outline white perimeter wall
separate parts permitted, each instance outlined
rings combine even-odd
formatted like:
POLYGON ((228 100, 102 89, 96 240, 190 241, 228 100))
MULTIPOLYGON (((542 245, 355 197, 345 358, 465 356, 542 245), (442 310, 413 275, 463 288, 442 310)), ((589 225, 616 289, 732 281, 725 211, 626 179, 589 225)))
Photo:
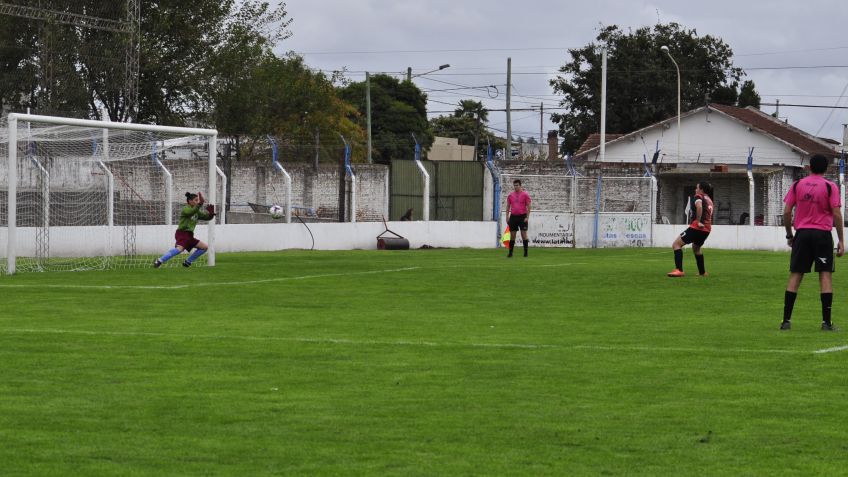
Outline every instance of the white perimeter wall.
MULTIPOLYGON (((495 222, 468 222, 418 221, 414 222, 388 222, 389 228, 410 240, 410 248, 419 248, 424 245, 448 248, 492 248, 497 246, 495 222)), ((308 249, 311 245, 311 239, 306 228, 301 223, 281 224, 239 224, 216 226, 216 251, 221 252, 272 251, 288 249, 308 249)), ((95 256, 104 254, 111 249, 111 254, 120 255, 123 250, 123 228, 117 227, 110 238, 105 227, 56 227, 51 230, 51 256, 95 256)), ((718 225, 714 227, 704 247, 715 249, 787 251, 784 228, 767 226, 726 226, 718 225)), ((376 249, 376 236, 385 231, 382 223, 363 223, 308 224, 315 237, 315 250, 376 249)), ((160 254, 172 245, 174 228, 166 226, 139 226, 137 230, 136 248, 138 254, 160 254)), ((670 247, 675 238, 685 229, 685 225, 656 224, 653 228, 653 247, 670 247)), ((19 256, 30 256, 34 254, 35 228, 18 228, 19 256)), ((6 257, 7 230, 4 226, 0 231, 0 257, 6 257)), ((200 225, 196 230, 197 237, 205 241, 208 237, 207 225, 200 225)))
MULTIPOLYGON (((217 252, 273 251, 288 249, 309 249, 312 245, 312 240, 306 227, 299 222, 295 223, 215 225, 215 248, 217 252)), ((419 248, 424 245, 448 248, 491 248, 496 246, 496 222, 480 222, 416 221, 412 222, 388 222, 388 228, 410 240, 410 248, 419 248)), ((88 256, 119 255, 123 253, 123 227, 114 227, 110 233, 108 227, 55 227, 50 229, 50 256, 88 256)), ((382 223, 371 222, 353 223, 308 223, 315 238, 315 249, 323 250, 376 249, 376 237, 385 230, 382 223)), ((144 255, 162 253, 173 246, 175 227, 171 226, 139 226, 136 230, 136 253, 144 255)), ((17 228, 18 256, 33 256, 35 247, 35 228, 17 228)), ((6 256, 7 228, 0 228, 0 256, 6 256)), ((199 224, 195 232, 196 237, 203 241, 208 239, 208 226, 199 224)))
MULTIPOLYGON (((740 250, 762 250, 787 252, 791 250, 787 245, 785 228, 781 226, 750 226, 714 225, 704 248, 740 250)), ((654 247, 670 247, 676 237, 686 229, 687 225, 676 225, 656 224, 653 230, 653 241, 654 247)), ((836 234, 834 233, 834 243, 836 243, 836 234)))

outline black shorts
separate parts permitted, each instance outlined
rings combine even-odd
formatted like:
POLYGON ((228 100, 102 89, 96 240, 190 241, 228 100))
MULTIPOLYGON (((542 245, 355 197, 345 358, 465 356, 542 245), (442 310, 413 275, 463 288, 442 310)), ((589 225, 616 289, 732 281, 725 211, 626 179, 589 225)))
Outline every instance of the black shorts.
POLYGON ((524 231, 528 231, 528 222, 524 221, 528 216, 525 214, 517 215, 515 214, 511 214, 508 221, 508 224, 510 231, 520 230, 524 231))
POLYGON ((700 247, 704 244, 709 235, 709 232, 703 230, 695 229, 690 227, 680 234, 680 238, 681 238, 684 244, 694 244, 700 247))
POLYGON ((812 264, 815 263, 815 272, 835 272, 835 263, 833 249, 833 240, 831 231, 827 231, 815 229, 802 229, 797 231, 793 242, 790 263, 790 272, 795 273, 807 273, 811 272, 812 264))

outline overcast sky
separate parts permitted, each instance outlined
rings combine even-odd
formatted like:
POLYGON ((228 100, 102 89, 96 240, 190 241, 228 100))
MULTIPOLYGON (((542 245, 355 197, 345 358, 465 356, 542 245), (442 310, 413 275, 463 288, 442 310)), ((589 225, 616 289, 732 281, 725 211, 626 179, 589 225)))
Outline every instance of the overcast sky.
MULTIPOLYGON (((848 106, 848 54, 848 9, 844 0, 666 1, 645 2, 625 0, 564 1, 446 0, 295 0, 286 2, 293 36, 280 44, 277 52, 294 51, 304 56, 308 66, 329 71, 346 68, 351 81, 363 81, 365 71, 404 74, 408 66, 418 75, 450 63, 450 68, 413 79, 428 94, 430 117, 449 113, 460 99, 476 98, 492 109, 504 109, 507 58, 512 57, 513 85, 512 109, 546 106, 542 129, 556 129, 547 113, 560 105, 548 82, 567 59, 567 49, 581 47, 595 40, 601 24, 635 28, 674 21, 705 34, 721 37, 734 51, 734 64, 746 70, 765 103, 799 104, 848 106)), ((848 123, 848 109, 780 107, 779 115, 793 125, 812 134, 842 140, 843 123, 848 123)), ((539 137, 540 115, 539 111, 513 111, 513 136, 539 137)), ((489 126, 496 130, 506 130, 505 113, 491 112, 489 126)), ((774 113, 774 106, 762 106, 763 112, 774 113)), ((667 99, 676 104, 676 97, 667 99)))

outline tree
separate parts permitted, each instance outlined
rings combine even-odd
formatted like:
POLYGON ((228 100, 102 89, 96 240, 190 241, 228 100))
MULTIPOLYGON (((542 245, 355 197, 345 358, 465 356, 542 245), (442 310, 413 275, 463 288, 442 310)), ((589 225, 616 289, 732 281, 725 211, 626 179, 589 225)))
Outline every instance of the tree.
POLYGON ((454 116, 457 117, 464 117, 476 120, 479 116, 481 123, 488 123, 488 112, 480 101, 466 99, 459 102, 459 107, 455 109, 454 116))
MULTIPOLYGON (((0 69, 13 65, 20 73, 13 85, 0 81, 0 94, 12 108, 30 107, 40 112, 57 111, 99 118, 101 108, 105 108, 112 121, 129 120, 133 107, 137 110, 135 122, 181 124, 190 119, 203 118, 212 108, 212 92, 222 80, 215 75, 222 72, 214 66, 226 63, 239 70, 247 69, 278 41, 290 36, 284 3, 272 9, 268 3, 258 0, 195 0, 188 4, 180 0, 141 0, 140 41, 140 58, 136 104, 131 104, 125 89, 127 43, 132 40, 129 35, 80 27, 49 21, 23 20, 11 17, 0 17, 0 40, 17 48, 0 48, 0 69), (229 60, 221 60, 220 55, 233 55, 229 60)), ((101 0, 40 0, 39 7, 53 11, 124 19, 126 5, 124 1, 105 2, 101 0)))
POLYGON ((267 57, 277 42, 289 37, 287 14, 284 2, 273 10, 267 2, 255 0, 201 0, 192 2, 190 9, 180 0, 144 1, 149 2, 147 14, 142 4, 142 31, 138 118, 152 122, 179 123, 191 118, 205 118, 214 108, 214 101, 220 97, 221 83, 227 83, 248 71, 267 57))
MULTIPOLYGON (((413 158, 414 149, 413 133, 424 150, 429 149, 433 141, 433 134, 430 129, 426 114, 426 95, 411 82, 407 81, 402 82, 390 76, 381 74, 372 76, 370 80, 371 98, 372 134, 373 153, 375 161, 386 164, 395 159, 413 158)), ((340 89, 340 97, 355 106, 359 112, 354 119, 364 126, 366 112, 365 103, 365 82, 354 82, 340 89)))
POLYGON ((625 133, 675 116, 677 112, 677 72, 668 56, 659 47, 666 45, 680 67, 681 81, 681 110, 686 111, 703 104, 707 95, 740 79, 744 72, 732 64, 732 50, 723 40, 709 35, 700 37, 694 29, 687 29, 676 23, 670 23, 641 28, 631 32, 625 32, 615 25, 603 28, 594 42, 580 48, 569 50, 570 61, 559 69, 560 76, 550 81, 555 93, 563 94, 561 104, 569 111, 551 116, 559 124, 560 134, 564 137, 563 152, 574 152, 590 134, 600 130, 601 48, 606 45, 608 52, 607 119, 607 131, 625 133))
POLYGON ((457 138, 460 145, 473 145, 475 140, 475 135, 477 131, 477 127, 476 120, 469 117, 461 116, 439 116, 430 120, 430 126, 434 136, 457 138))
POLYGON ((734 82, 730 85, 720 85, 715 89, 710 97, 710 102, 721 104, 734 106, 737 104, 739 95, 738 90, 738 82, 734 82))
POLYGON ((452 116, 439 116, 430 120, 430 126, 435 136, 458 138, 460 145, 472 145, 477 144, 477 155, 481 156, 486 154, 487 143, 496 144, 502 144, 498 147, 503 147, 502 142, 496 140, 496 136, 485 128, 488 121, 488 112, 480 101, 466 99, 460 101, 452 116))
POLYGON ((257 141, 262 140, 270 133, 283 143, 292 144, 312 141, 313 136, 316 131, 324 137, 330 137, 337 141, 336 133, 340 133, 354 142, 363 142, 365 135, 363 129, 353 120, 359 116, 355 108, 339 98, 331 80, 320 72, 314 72, 308 68, 301 57, 295 55, 279 58, 268 52, 252 67, 242 71, 220 84, 221 88, 214 96, 215 109, 212 117, 219 132, 238 142, 243 135, 247 141, 246 155, 250 156, 257 141))
POLYGON ((738 102, 738 107, 743 107, 752 106, 758 109, 760 109, 761 99, 755 88, 754 81, 747 80, 743 84, 740 90, 738 102))

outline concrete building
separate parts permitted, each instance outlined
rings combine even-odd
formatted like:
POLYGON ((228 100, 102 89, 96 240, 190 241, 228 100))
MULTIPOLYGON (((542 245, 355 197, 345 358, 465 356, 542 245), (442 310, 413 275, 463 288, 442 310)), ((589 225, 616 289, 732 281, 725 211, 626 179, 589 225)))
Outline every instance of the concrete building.
POLYGON ((472 161, 476 160, 473 146, 460 145, 457 138, 440 137, 436 136, 432 145, 427 155, 427 159, 435 161, 472 161))

